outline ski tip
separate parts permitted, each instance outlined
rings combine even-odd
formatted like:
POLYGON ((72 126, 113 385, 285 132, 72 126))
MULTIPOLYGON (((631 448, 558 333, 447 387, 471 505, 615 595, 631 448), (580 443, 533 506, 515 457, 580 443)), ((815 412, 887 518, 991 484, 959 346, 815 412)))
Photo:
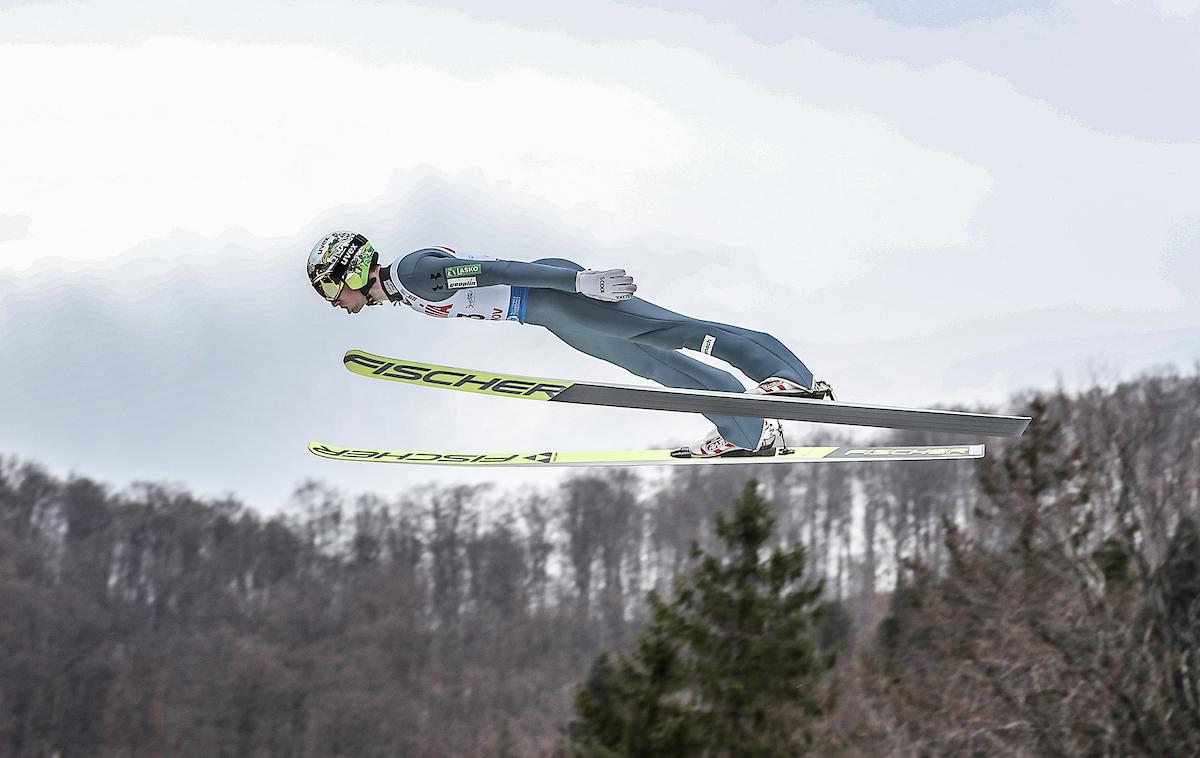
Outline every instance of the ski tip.
POLYGON ((355 364, 360 362, 365 359, 371 362, 381 360, 380 357, 363 350, 354 348, 350 348, 345 351, 343 355, 343 364, 348 368, 355 364))

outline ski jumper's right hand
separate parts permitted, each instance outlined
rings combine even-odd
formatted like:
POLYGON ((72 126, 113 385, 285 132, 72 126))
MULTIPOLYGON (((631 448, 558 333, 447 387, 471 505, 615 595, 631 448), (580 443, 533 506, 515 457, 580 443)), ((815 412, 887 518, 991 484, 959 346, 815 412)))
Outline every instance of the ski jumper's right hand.
POLYGON ((637 288, 631 276, 627 276, 624 269, 613 269, 604 271, 586 270, 576 273, 576 292, 591 298, 611 302, 631 299, 637 288))

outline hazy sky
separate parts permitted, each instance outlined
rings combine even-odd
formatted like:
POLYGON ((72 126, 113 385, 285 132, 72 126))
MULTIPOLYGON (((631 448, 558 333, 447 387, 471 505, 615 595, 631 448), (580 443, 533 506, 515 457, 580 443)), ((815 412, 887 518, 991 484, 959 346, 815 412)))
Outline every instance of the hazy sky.
POLYGON ((724 2, 602 0, 554 4, 522 2, 17 2, 0 0, 0 450, 121 485, 137 479, 176 481, 205 494, 234 492, 270 512, 307 476, 355 489, 437 481, 545 482, 547 472, 469 472, 331 463, 308 455, 305 442, 448 450, 598 449, 684 443, 709 428, 700 416, 521 404, 370 382, 345 372, 339 358, 347 346, 418 360, 551 377, 641 381, 568 348, 539 327, 431 319, 384 306, 351 318, 322 304, 301 274, 308 248, 324 231, 351 226, 368 234, 389 258, 432 243, 518 260, 560 255, 590 267, 623 266, 637 277, 640 295, 677 311, 774 332, 846 398, 900 405, 1001 403, 1019 389, 1112 380, 1167 363, 1191 370, 1200 336, 1200 0, 724 2))

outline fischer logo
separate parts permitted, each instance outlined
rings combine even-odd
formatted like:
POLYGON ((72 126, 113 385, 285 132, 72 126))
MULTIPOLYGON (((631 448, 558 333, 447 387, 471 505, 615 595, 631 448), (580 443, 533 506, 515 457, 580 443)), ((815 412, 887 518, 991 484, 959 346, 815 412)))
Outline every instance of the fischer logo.
POLYGON ((928 456, 933 457, 951 455, 970 455, 970 450, 968 446, 961 446, 957 447, 925 448, 904 447, 890 448, 872 448, 847 450, 845 454, 849 456, 859 455, 864 456, 928 456))
POLYGON ((373 375, 388 379, 417 384, 456 388, 479 392, 538 399, 550 399, 571 385, 528 381, 523 379, 414 364, 402 364, 357 353, 348 353, 344 359, 345 363, 364 367, 373 375))
POLYGON ((386 451, 351 449, 336 449, 321 445, 312 445, 311 449, 314 453, 327 458, 378 462, 443 463, 504 464, 519 461, 527 461, 543 464, 548 464, 554 462, 555 454, 550 452, 529 455, 511 454, 504 455, 486 454, 465 454, 421 452, 386 451))
POLYGON ((337 450, 324 446, 316 445, 311 448, 313 452, 323 457, 338 459, 387 462, 432 463, 463 463, 496 464, 509 463, 520 458, 517 454, 508 455, 466 454, 448 454, 417 452, 397 452, 349 449, 337 450))

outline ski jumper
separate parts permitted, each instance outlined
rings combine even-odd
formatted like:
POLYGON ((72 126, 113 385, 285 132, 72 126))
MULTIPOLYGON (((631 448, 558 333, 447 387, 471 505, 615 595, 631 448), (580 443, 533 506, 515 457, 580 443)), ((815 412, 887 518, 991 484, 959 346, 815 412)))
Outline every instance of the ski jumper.
MULTIPOLYGON (((812 387, 813 373, 785 346, 769 334, 678 314, 637 297, 617 302, 599 301, 576 292, 576 273, 584 267, 566 259, 544 258, 531 263, 499 260, 438 247, 412 251, 381 270, 381 283, 390 300, 434 317, 466 317, 485 320, 510 320, 541 326, 575 349, 624 368, 634 374, 669 387, 737 392, 747 390, 734 375, 676 351, 682 348, 699 351, 730 363, 757 383, 774 376, 812 387)), ((749 449, 756 449, 763 430, 763 419, 704 414, 730 443, 749 449)))

